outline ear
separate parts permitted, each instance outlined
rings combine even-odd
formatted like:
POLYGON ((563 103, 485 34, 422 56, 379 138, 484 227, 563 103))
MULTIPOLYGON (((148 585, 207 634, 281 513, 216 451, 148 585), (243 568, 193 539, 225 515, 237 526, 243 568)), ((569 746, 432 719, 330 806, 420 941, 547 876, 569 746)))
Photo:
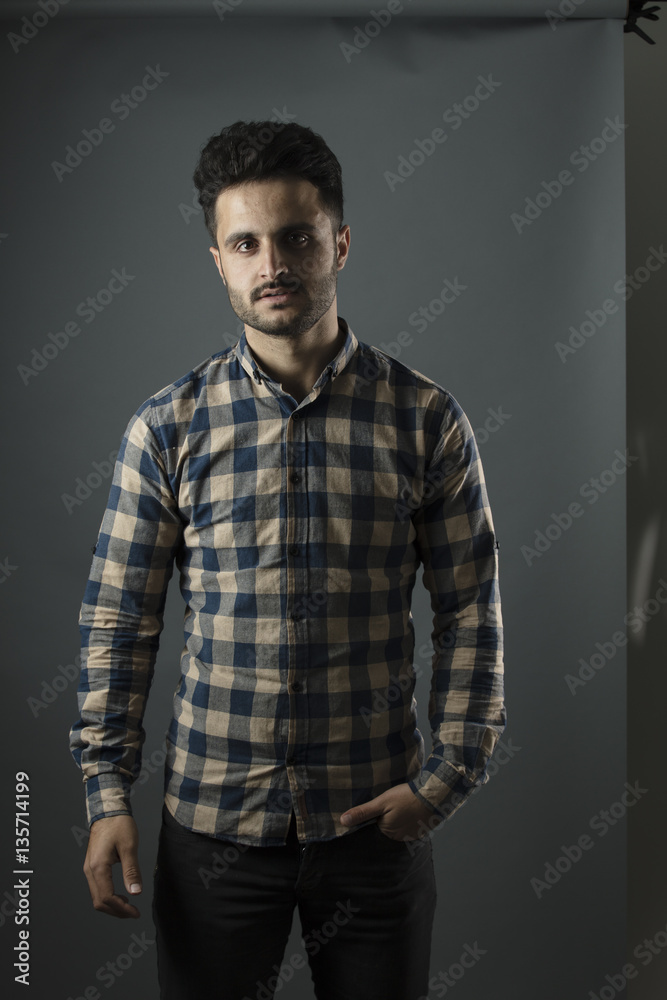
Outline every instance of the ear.
POLYGON ((219 273, 225 285, 227 284, 226 281, 221 263, 219 251, 217 247, 211 246, 209 249, 213 256, 219 273))
POLYGON ((350 239, 350 229, 349 225, 343 225, 336 235, 337 261, 337 265, 339 270, 343 268, 346 262, 349 251, 350 239))

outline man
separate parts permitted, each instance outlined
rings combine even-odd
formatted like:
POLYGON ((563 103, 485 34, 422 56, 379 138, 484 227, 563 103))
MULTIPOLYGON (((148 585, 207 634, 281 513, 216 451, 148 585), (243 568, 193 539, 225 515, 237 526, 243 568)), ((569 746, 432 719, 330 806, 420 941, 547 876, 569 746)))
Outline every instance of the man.
POLYGON ((318 1000, 414 1000, 426 993, 435 895, 430 835, 486 777, 486 765, 505 724, 495 535, 474 437, 459 404, 441 386, 358 339, 337 311, 337 275, 347 261, 351 229, 344 223, 340 164, 321 138, 305 126, 238 122, 209 139, 194 173, 215 263, 244 331, 236 346, 215 355, 146 401, 132 417, 122 443, 80 616, 84 656, 79 697, 81 717, 71 730, 71 750, 85 777, 90 835, 85 870, 96 910, 120 917, 138 916, 136 906, 113 888, 112 865, 120 860, 126 891, 134 897, 142 886, 128 792, 140 768, 143 714, 158 645, 168 581, 177 563, 186 610, 182 674, 167 738, 165 797, 153 892, 162 1000, 269 998, 304 960, 280 965, 297 905, 318 1000), (428 709, 434 747, 427 759, 416 721, 412 592, 420 560, 434 613, 433 683, 428 709))

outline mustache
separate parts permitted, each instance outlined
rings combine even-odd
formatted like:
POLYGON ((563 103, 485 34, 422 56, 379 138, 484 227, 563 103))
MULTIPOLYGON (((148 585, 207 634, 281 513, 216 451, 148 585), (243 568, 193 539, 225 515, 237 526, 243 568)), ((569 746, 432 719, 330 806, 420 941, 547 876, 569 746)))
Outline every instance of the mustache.
POLYGON ((301 286, 301 282, 295 277, 270 284, 261 289, 256 293, 255 298, 260 298, 266 293, 283 289, 287 291, 297 291, 301 286))

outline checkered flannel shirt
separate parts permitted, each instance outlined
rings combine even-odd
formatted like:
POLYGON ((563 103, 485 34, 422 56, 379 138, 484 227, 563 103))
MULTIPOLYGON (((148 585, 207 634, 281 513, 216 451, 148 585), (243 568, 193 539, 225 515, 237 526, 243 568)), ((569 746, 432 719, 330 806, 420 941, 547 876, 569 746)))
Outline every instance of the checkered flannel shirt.
POLYGON ((259 368, 243 333, 235 346, 216 354, 139 406, 124 434, 80 612, 82 655, 78 719, 70 733, 70 748, 85 782, 88 821, 131 812, 130 791, 140 771, 144 711, 154 669, 169 579, 176 564, 186 608, 181 673, 166 739, 165 804, 177 821, 191 830, 250 845, 284 844, 294 809, 301 842, 324 840, 349 833, 339 815, 402 782, 441 820, 451 815, 487 777, 486 765, 505 726, 501 619, 497 575, 497 544, 476 443, 467 418, 452 395, 435 382, 358 339, 340 316, 346 342, 300 404, 259 368), (419 660, 433 665, 428 711, 433 746, 429 755, 417 724, 415 642, 410 600, 421 561, 434 615, 432 641, 419 649, 419 660))

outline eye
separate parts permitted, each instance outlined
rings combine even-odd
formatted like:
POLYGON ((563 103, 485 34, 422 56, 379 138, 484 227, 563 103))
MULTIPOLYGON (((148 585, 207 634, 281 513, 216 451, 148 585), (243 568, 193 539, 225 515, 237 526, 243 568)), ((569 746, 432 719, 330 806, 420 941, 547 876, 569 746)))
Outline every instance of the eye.
POLYGON ((288 240, 293 242, 294 245, 301 246, 308 242, 308 238, 305 234, 301 233, 292 233, 288 235, 288 240))
POLYGON ((243 246, 248 245, 252 243, 252 241, 248 240, 247 240, 237 245, 237 249, 241 249, 243 246))

